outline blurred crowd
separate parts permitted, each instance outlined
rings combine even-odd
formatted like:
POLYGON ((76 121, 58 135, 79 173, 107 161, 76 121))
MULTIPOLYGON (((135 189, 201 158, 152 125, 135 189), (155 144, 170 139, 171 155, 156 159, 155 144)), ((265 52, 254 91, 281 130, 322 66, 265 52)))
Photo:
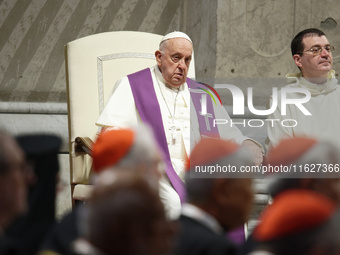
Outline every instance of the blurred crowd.
MULTIPOLYGON (((246 242, 238 243, 226 234, 234 229, 246 226, 254 203, 253 178, 258 176, 221 174, 201 177, 192 175, 196 166, 212 166, 218 164, 232 164, 239 169, 241 166, 254 164, 249 150, 231 141, 217 138, 204 138, 194 147, 186 166, 185 180, 186 186, 186 199, 182 206, 181 216, 177 219, 169 219, 159 195, 159 180, 163 162, 162 157, 150 130, 143 125, 135 129, 120 129, 106 131, 99 135, 93 146, 93 163, 95 170, 91 181, 94 186, 90 199, 84 203, 78 203, 73 210, 56 223, 54 201, 59 166, 57 154, 61 141, 56 136, 40 135, 32 135, 13 137, 4 132, 0 133, 0 254, 38 254, 42 255, 55 254, 122 254, 126 255, 197 254, 271 254, 275 255, 288 254, 340 254, 340 216, 338 208, 340 197, 339 171, 325 171, 319 175, 272 172, 267 175, 268 191, 273 198, 271 203, 264 209, 254 230, 246 236, 246 242)), ((295 137, 282 140, 279 144, 268 151, 265 164, 276 166, 318 164, 335 166, 340 163, 340 152, 332 144, 307 137, 295 137)))

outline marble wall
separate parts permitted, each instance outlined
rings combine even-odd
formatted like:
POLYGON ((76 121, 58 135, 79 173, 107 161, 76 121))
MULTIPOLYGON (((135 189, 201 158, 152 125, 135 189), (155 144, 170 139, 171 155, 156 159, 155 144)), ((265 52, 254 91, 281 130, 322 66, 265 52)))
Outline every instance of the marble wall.
MULTIPOLYGON (((336 11, 337 1, 295 0, 219 0, 217 8, 217 38, 215 79, 230 81, 244 89, 251 86, 256 92, 256 104, 264 106, 273 86, 279 87, 285 84, 285 74, 298 71, 291 57, 290 45, 292 38, 300 31, 307 28, 314 27, 323 30, 329 40, 336 48, 340 48, 339 24, 340 18, 340 13, 336 11)), ((334 70, 340 70, 339 51, 334 52, 334 70)), ((225 104, 229 105, 230 97, 227 96, 225 104)))
MULTIPOLYGON (((288 73, 298 71, 293 62, 291 57, 290 44, 293 37, 301 30, 311 27, 315 27, 323 30, 332 44, 334 44, 336 48, 340 47, 339 27, 337 26, 340 16, 339 12, 336 11, 337 1, 295 0, 271 1, 265 0, 222 0, 218 1, 217 16, 217 49, 216 56, 217 68, 215 73, 216 77, 231 78, 237 77, 274 78, 281 77, 288 73)), ((334 65, 335 69, 340 68, 340 62, 336 51, 334 65)))
MULTIPOLYGON (((236 79, 235 84, 239 79, 258 78, 282 78, 288 73, 297 71, 290 54, 290 41, 297 32, 305 28, 314 27, 323 29, 331 42, 339 49, 340 41, 338 22, 340 17, 337 8, 338 2, 334 0, 318 1, 314 0, 170 0, 54 0, 0 0, 0 102, 66 102, 64 51, 64 45, 68 42, 87 35, 109 31, 128 30, 149 32, 163 34, 175 30, 181 30, 188 33, 194 41, 196 62, 195 64, 197 77, 201 79, 210 79, 213 84, 215 79, 236 79)), ((335 51, 334 66, 336 70, 340 67, 339 52, 335 51)), ((260 81, 255 84, 260 89, 265 82, 260 81)), ((225 104, 230 105, 226 99, 225 104)))
POLYGON ((180 25, 182 13, 182 1, 175 0, 159 0, 155 1, 149 0, 0 0, 0 7, 0 93, 0 101, 51 102, 66 102, 65 72, 64 57, 64 45, 68 42, 89 35, 102 32, 123 30, 142 31, 163 34, 169 31, 180 29, 180 25))

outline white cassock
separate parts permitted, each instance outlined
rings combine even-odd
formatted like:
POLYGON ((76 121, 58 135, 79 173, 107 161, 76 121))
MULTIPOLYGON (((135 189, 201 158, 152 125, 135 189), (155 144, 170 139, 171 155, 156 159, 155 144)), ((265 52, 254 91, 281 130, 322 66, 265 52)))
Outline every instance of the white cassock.
MULTIPOLYGON (((174 169, 180 178, 184 179, 185 160, 189 156, 191 149, 190 144, 195 145, 200 139, 200 135, 198 121, 194 113, 190 119, 190 109, 194 109, 193 103, 190 99, 190 93, 186 83, 178 89, 167 86, 157 66, 150 68, 156 96, 160 106, 163 124, 169 150, 171 161, 174 169)), ((139 114, 136 108, 128 77, 122 77, 115 85, 111 96, 99 118, 96 125, 104 127, 114 126, 115 127, 126 128, 135 126, 142 122, 139 114)), ((164 171, 160 184, 160 196, 165 206, 165 208, 170 219, 175 219, 180 215, 181 207, 179 196, 172 186, 164 171)), ((224 125, 219 125, 218 129, 221 139, 230 139, 239 144, 248 138, 242 135, 239 129, 234 126, 224 125)), ((229 115, 223 107, 214 105, 215 119, 230 119, 229 115)))
MULTIPOLYGON (((309 116, 305 115, 295 104, 287 104, 287 115, 282 115, 281 103, 279 99, 278 106, 275 112, 267 117, 270 119, 279 119, 273 125, 269 122, 267 122, 268 132, 267 147, 276 146, 281 139, 298 136, 305 136, 317 139, 318 140, 324 140, 332 143, 340 149, 340 88, 337 80, 334 76, 334 71, 332 70, 329 74, 329 78, 325 84, 315 84, 310 82, 301 76, 301 74, 291 74, 286 77, 292 82, 285 87, 290 88, 304 88, 311 92, 311 99, 302 105, 313 115, 309 116), (294 120, 295 121, 284 121, 289 119, 294 120), (283 120, 285 125, 280 124, 283 120)), ((292 99, 298 99, 306 96, 300 93, 287 93, 287 98, 292 99)))

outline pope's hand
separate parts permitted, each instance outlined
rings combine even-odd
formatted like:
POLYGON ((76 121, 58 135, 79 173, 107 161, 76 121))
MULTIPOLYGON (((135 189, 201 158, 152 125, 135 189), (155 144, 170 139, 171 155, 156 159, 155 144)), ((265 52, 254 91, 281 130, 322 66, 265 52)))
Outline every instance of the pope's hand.
POLYGON ((253 157, 253 161, 256 166, 260 165, 263 161, 263 155, 262 151, 258 145, 252 141, 250 140, 246 140, 242 142, 242 146, 246 147, 249 150, 253 157))

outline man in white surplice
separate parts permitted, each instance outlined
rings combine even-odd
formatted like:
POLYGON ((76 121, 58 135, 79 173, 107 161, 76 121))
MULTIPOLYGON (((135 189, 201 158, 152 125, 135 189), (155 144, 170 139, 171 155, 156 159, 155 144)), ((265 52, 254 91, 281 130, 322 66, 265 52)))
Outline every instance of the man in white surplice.
MULTIPOLYGON (((150 69, 153 85, 159 106, 172 165, 178 176, 183 180, 184 178, 184 164, 190 153, 190 144, 195 144, 201 139, 197 117, 190 116, 190 112, 194 107, 190 97, 190 93, 186 80, 193 50, 192 40, 185 33, 179 32, 172 32, 163 37, 159 49, 155 53, 157 64, 150 69)), ((124 128, 137 125, 142 122, 140 115, 136 107, 134 96, 130 86, 130 82, 128 77, 123 77, 114 87, 112 95, 100 116, 96 124, 103 127, 117 127, 124 128)), ((222 139, 230 139, 237 143, 248 147, 252 152, 254 156, 254 163, 258 165, 262 162, 262 149, 261 145, 247 137, 243 136, 239 129, 225 125, 219 125, 218 130, 219 134, 222 139)), ((169 218, 174 219, 180 215, 181 205, 180 199, 165 173, 160 182, 160 196, 166 208, 169 218)), ((214 105, 215 119, 230 119, 229 115, 223 107, 214 105)))
MULTIPOLYGON (((325 140, 340 148, 340 138, 339 131, 340 121, 339 117, 340 111, 340 89, 338 81, 335 77, 335 73, 332 69, 333 60, 332 55, 334 48, 329 42, 325 35, 320 29, 310 28, 302 31, 297 34, 292 41, 291 46, 292 55, 296 65, 300 69, 301 73, 291 74, 287 75, 289 83, 285 88, 303 89, 310 93, 311 97, 308 102, 304 103, 303 105, 311 115, 307 115, 303 112, 294 104, 286 104, 286 115, 283 115, 280 101, 275 112, 267 118, 278 120, 274 125, 268 123, 268 138, 266 142, 268 147, 276 146, 280 140, 297 136, 306 136, 320 140, 325 140), (294 120, 296 123, 284 126, 279 124, 283 119, 294 120)), ((306 96, 303 93, 287 93, 288 100, 295 99, 299 99, 306 96)))

